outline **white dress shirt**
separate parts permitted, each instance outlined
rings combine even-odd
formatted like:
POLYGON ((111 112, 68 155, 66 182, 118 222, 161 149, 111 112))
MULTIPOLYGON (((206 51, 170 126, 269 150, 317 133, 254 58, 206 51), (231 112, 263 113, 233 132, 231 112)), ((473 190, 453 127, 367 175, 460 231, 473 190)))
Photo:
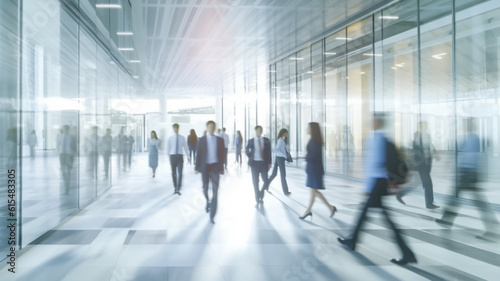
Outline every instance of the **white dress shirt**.
POLYGON ((168 139, 168 150, 167 150, 169 155, 181 155, 185 154, 188 155, 188 148, 187 143, 183 135, 175 134, 168 139), (176 145, 177 147, 177 152, 176 149, 176 145))
POLYGON ((213 164, 218 162, 217 153, 217 139, 218 137, 214 135, 211 135, 207 133, 206 135, 207 143, 207 164, 213 164))
POLYGON ((264 142, 263 137, 257 138, 256 136, 254 139, 254 161, 264 161, 264 160, 261 156, 259 152, 259 140, 261 144, 262 153, 264 149, 264 142))

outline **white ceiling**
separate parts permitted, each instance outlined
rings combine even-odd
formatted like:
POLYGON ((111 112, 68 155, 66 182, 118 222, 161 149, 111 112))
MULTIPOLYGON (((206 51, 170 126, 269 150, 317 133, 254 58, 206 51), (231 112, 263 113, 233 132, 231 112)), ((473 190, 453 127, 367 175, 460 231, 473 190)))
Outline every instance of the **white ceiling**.
POLYGON ((194 97, 219 95, 224 92, 242 88, 255 91, 255 84, 267 85, 267 70, 269 62, 277 57, 288 54, 300 47, 305 47, 320 35, 328 31, 347 18, 380 4, 392 1, 382 0, 193 0, 132 0, 133 27, 135 44, 140 61, 140 76, 145 88, 155 95, 165 94, 169 97, 194 97))

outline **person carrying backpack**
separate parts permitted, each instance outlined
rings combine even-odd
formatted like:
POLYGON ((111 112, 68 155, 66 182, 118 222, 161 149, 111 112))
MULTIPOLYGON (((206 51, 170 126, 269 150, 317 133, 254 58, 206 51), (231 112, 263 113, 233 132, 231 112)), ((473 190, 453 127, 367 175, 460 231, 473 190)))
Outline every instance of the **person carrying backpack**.
POLYGON ((383 204, 382 196, 387 195, 389 187, 395 187, 405 182, 408 170, 408 168, 393 143, 386 138, 383 131, 384 123, 384 116, 380 114, 375 114, 373 124, 373 137, 371 143, 369 158, 365 159, 367 165, 365 170, 367 183, 367 193, 369 193, 369 197, 359 217, 354 230, 349 239, 338 238, 339 243, 345 246, 351 250, 355 249, 356 244, 359 232, 366 218, 367 208, 381 208, 386 220, 394 233, 396 241, 402 253, 402 258, 398 260, 392 258, 391 262, 400 265, 417 262, 416 257, 405 242, 400 231, 396 228, 383 204))

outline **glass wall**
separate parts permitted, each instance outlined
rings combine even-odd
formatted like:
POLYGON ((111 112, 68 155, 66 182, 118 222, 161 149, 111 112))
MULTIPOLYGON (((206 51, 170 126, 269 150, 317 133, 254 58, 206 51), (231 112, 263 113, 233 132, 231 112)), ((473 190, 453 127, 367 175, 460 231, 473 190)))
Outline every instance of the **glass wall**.
MULTIPOLYGON (((66 217, 87 205, 112 186, 111 177, 117 170, 111 160, 122 151, 117 141, 118 129, 125 126, 128 138, 134 133, 136 123, 132 121, 130 108, 111 108, 111 99, 131 98, 136 79, 132 78, 133 73, 126 63, 130 58, 121 55, 115 45, 120 44, 115 31, 128 27, 127 9, 107 11, 111 27, 104 35, 98 27, 93 29, 81 23, 92 16, 85 13, 75 17, 75 12, 88 11, 96 14, 95 1, 23 0, 20 8, 21 1, 7 1, 0 6, 0 35, 5 39, 0 42, 0 137, 8 144, 2 146, 0 161, 3 173, 12 170, 16 172, 16 211, 13 217, 18 219, 18 246, 24 247, 58 224, 66 217), (115 32, 113 37, 108 32, 115 32)), ((3 184, 0 188, 0 218, 6 219, 8 186, 3 184)), ((4 257, 7 238, 2 236, 7 232, 1 231, 0 253, 4 257)), ((133 142, 127 141, 127 152, 133 142)))
MULTIPOLYGON (((500 79, 499 28, 500 1, 489 0, 423 0, 419 1, 402 0, 348 26, 271 65, 272 74, 271 85, 272 115, 277 119, 270 122, 278 128, 286 124, 292 132, 297 132, 297 138, 290 138, 292 148, 296 146, 297 156, 302 156, 306 143, 305 127, 309 121, 320 122, 324 131, 326 167, 327 172, 360 179, 363 174, 364 141, 369 137, 371 129, 371 118, 374 111, 384 111, 388 117, 387 134, 403 149, 411 148, 420 123, 424 123, 436 150, 431 173, 436 193, 456 195, 456 185, 461 163, 461 145, 466 137, 475 134, 480 140, 478 168, 481 172, 480 179, 481 190, 492 203, 500 204, 500 191, 494 187, 500 183, 500 179, 494 171, 498 164, 500 152, 499 111, 498 100, 500 96, 499 83, 500 79), (291 75, 289 65, 296 65, 297 75, 291 75)), ((409 185, 420 186, 420 179, 417 175, 412 177, 409 185)))

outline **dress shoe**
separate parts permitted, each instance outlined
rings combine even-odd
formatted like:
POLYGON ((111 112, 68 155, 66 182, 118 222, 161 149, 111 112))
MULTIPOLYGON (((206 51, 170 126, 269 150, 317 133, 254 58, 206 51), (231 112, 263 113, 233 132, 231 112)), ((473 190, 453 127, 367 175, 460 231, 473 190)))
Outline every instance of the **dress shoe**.
POLYGON ((432 204, 425 207, 428 209, 436 209, 440 207, 434 204, 432 204))
POLYGON ((292 194, 291 192, 288 192, 283 194, 286 196, 288 196, 292 194))
POLYGON ((476 238, 484 240, 491 242, 495 242, 500 240, 500 234, 495 233, 490 231, 487 231, 481 235, 477 235, 476 238))
POLYGON ((440 224, 442 225, 449 226, 453 226, 453 223, 445 220, 443 219, 435 219, 435 222, 440 224))
POLYGON ((215 224, 215 222, 213 218, 209 220, 211 221, 210 222, 213 224, 215 224))
POLYGON ((355 245, 353 241, 351 240, 353 239, 343 239, 339 237, 338 239, 337 237, 338 242, 344 246, 345 246, 351 250, 355 250, 355 245))
POLYGON ((302 221, 303 220, 309 216, 311 216, 311 220, 312 220, 312 216, 313 216, 312 212, 309 212, 303 216, 299 217, 302 221))
POLYGON ((332 211, 330 217, 331 219, 337 211, 337 208, 334 206, 333 205, 332 211))
POLYGON ((396 193, 396 197, 397 201, 404 205, 406 205, 406 204, 402 199, 402 195, 398 193, 396 193))
POLYGON ((417 263, 417 261, 414 255, 412 254, 410 254, 403 257, 403 258, 398 260, 394 259, 391 259, 391 262, 398 265, 405 265, 409 263, 417 263))
POLYGON ((210 207, 209 203, 207 203, 206 206, 206 213, 209 213, 210 207))

